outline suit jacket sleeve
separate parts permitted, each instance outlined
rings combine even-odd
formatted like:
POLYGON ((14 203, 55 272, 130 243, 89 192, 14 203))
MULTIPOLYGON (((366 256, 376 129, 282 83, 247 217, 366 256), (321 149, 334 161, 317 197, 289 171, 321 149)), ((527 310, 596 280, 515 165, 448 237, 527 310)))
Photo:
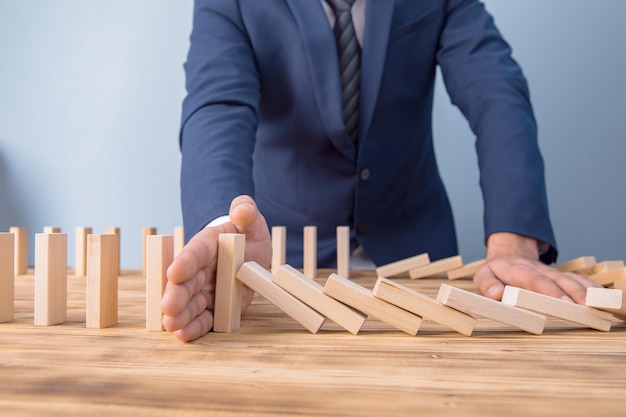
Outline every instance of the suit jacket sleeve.
POLYGON ((485 236, 502 231, 525 235, 550 244, 549 251, 541 256, 543 261, 550 263, 556 258, 556 245, 549 217, 545 185, 543 160, 537 142, 537 128, 530 101, 527 82, 520 68, 511 56, 511 49, 501 36, 492 19, 480 2, 472 0, 449 1, 445 25, 440 38, 440 46, 437 57, 449 95, 467 119, 477 138, 476 143, 484 205, 485 236))
POLYGON ((242 194, 255 195, 252 177, 252 156, 257 125, 259 96, 259 78, 251 46, 238 10, 237 1, 196 1, 190 47, 185 65, 187 95, 183 103, 180 143, 182 153, 181 194, 186 241, 214 218, 228 213, 230 203, 235 196, 242 194))

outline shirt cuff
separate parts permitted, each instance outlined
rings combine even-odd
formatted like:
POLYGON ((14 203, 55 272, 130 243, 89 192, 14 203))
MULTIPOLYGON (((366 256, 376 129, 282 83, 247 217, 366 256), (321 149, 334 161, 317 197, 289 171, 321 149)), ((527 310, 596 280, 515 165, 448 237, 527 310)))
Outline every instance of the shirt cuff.
POLYGON ((205 228, 210 227, 214 227, 222 225, 228 222, 230 222, 230 218, 227 214, 222 216, 218 217, 213 220, 206 225, 205 228))

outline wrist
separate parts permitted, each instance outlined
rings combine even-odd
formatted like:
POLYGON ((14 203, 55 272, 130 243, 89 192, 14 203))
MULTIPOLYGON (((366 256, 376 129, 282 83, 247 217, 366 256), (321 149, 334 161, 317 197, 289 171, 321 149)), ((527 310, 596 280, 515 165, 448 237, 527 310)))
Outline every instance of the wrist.
POLYGON ((513 255, 533 259, 539 259, 539 243, 536 239, 514 233, 504 232, 498 232, 490 235, 487 240, 487 251, 486 258, 489 259, 501 256, 509 256, 513 255))

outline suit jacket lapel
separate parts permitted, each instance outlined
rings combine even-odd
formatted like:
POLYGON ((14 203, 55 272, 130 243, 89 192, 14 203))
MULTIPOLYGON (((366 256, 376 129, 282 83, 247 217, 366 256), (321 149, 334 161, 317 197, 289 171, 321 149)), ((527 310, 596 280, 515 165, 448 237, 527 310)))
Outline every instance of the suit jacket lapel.
POLYGON ((335 45, 335 39, 326 15, 319 0, 286 0, 290 8, 304 39, 304 45, 307 56, 315 95, 322 122, 328 136, 338 150, 345 156, 353 160, 356 160, 356 148, 346 132, 342 115, 341 88, 338 70, 339 66, 335 45))
POLYGON ((365 138, 368 132, 376 103, 383 72, 395 2, 388 0, 367 0, 361 64, 361 96, 359 138, 365 138))

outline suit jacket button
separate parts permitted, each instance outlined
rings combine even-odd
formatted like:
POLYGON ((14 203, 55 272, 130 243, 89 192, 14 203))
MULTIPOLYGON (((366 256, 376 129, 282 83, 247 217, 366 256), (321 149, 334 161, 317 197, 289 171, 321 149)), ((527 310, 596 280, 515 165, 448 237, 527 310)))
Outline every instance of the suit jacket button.
POLYGON ((370 177, 370 171, 368 168, 365 168, 361 171, 360 175, 360 179, 363 181, 367 181, 370 177))

